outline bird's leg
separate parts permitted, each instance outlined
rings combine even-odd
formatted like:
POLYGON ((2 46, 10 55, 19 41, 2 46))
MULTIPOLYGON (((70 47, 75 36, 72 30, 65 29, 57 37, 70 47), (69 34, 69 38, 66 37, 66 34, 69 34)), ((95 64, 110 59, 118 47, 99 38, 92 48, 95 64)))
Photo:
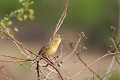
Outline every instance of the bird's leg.
POLYGON ((53 65, 54 65, 54 64, 50 58, 48 57, 43 57, 50 62, 48 63, 50 64, 47 64, 44 66, 42 67, 48 67, 48 65, 51 65, 49 66, 53 65))
POLYGON ((50 63, 54 65, 53 61, 48 57, 45 57, 50 63))

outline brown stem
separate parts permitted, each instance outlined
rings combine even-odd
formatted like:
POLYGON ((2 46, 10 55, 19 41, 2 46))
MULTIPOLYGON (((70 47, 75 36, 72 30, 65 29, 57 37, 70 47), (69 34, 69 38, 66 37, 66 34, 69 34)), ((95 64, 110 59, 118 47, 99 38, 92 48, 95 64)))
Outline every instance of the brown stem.
MULTIPOLYGON (((64 80, 62 76, 55 66, 52 64, 51 63, 51 62, 47 60, 43 57, 34 53, 26 47, 21 43, 18 41, 13 37, 7 33, 1 30, 0 31, 1 32, 5 34, 10 37, 10 39, 14 41, 20 46, 32 54, 38 57, 43 59, 45 61, 57 71, 62 80, 64 80)), ((14 61, 1 61, 4 62, 16 62, 14 61)), ((19 61, 17 62, 23 62, 23 60, 19 61)))
POLYGON ((113 56, 118 54, 120 53, 108 53, 100 57, 89 65, 81 70, 79 72, 72 76, 72 79, 78 75, 82 72, 84 71, 95 64, 96 63, 102 59, 108 56, 113 55, 113 56))
MULTIPOLYGON (((87 67, 87 65, 81 58, 78 54, 76 54, 79 60, 87 67)), ((101 78, 99 75, 90 68, 88 67, 89 70, 99 78, 101 78)))
POLYGON ((66 2, 65 7, 61 16, 60 19, 59 19, 54 31, 53 35, 55 35, 61 26, 66 16, 68 6, 69 2, 69 0, 66 0, 66 2))

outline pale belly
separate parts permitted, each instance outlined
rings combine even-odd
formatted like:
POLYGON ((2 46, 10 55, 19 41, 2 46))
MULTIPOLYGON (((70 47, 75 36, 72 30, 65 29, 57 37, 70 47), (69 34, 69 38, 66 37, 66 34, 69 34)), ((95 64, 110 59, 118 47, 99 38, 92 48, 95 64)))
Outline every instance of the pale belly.
POLYGON ((46 57, 53 55, 57 50, 57 48, 56 47, 52 47, 52 48, 48 50, 45 54, 46 57))

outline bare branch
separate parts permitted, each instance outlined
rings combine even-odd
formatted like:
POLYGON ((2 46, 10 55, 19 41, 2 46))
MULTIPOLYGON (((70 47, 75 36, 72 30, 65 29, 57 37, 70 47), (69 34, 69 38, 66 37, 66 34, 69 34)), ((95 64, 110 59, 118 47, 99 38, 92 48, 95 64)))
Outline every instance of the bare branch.
MULTIPOLYGON (((29 49, 23 45, 23 44, 18 41, 13 37, 9 34, 1 30, 0 31, 1 32, 5 34, 9 37, 10 37, 12 41, 14 41, 20 46, 26 50, 30 53, 38 57, 43 59, 45 61, 56 70, 61 79, 64 80, 64 77, 63 79, 62 75, 58 70, 52 63, 51 65, 52 62, 48 60, 41 56, 34 53, 29 49)), ((7 60, 9 61, 5 60, 1 60, 0 62, 24 62, 26 60, 13 61, 7 60)))
MULTIPOLYGON (((77 53, 76 54, 77 56, 82 63, 87 67, 87 65, 77 53)), ((89 70, 99 78, 101 78, 99 75, 90 68, 88 67, 89 70)))
POLYGON ((8 77, 3 75, 4 76, 1 76, 7 80, 12 80, 14 79, 8 78, 8 77))
POLYGON ((66 0, 66 2, 65 7, 61 16, 55 28, 53 35, 55 35, 61 26, 66 16, 68 6, 69 2, 69 0, 66 0))
POLYGON ((82 72, 84 71, 99 61, 104 58, 108 56, 119 54, 120 53, 108 53, 104 55, 96 60, 86 67, 79 71, 79 72, 72 76, 72 79, 78 75, 82 72))
POLYGON ((110 74, 112 72, 116 69, 120 67, 120 65, 119 65, 114 68, 109 72, 103 76, 100 80, 103 80, 103 78, 110 74))
POLYGON ((77 49, 80 42, 82 38, 83 37, 80 37, 77 42, 73 50, 63 61, 63 62, 73 55, 77 49))
MULTIPOLYGON (((75 52, 80 62, 81 61, 84 65, 85 66, 87 67, 87 65, 82 59, 80 56, 80 52, 81 54, 83 50, 87 50, 85 49, 87 48, 83 47, 82 48, 78 53, 77 49, 75 52)), ((99 78, 101 78, 97 73, 92 70, 93 69, 88 68, 89 70, 99 78)), ((71 43, 70 46, 74 51, 75 48, 72 44, 74 43, 71 43)), ((84 37, 86 38, 84 33, 82 33, 83 35, 81 36, 84 37)), ((80 35, 79 35, 78 36, 80 39, 81 37, 80 35)), ((77 42, 78 44, 79 39, 77 42)))
POLYGON ((115 56, 113 56, 112 60, 108 69, 105 75, 106 75, 106 76, 103 76, 105 77, 101 80, 106 80, 106 79, 107 75, 111 70, 112 67, 115 60, 115 56))

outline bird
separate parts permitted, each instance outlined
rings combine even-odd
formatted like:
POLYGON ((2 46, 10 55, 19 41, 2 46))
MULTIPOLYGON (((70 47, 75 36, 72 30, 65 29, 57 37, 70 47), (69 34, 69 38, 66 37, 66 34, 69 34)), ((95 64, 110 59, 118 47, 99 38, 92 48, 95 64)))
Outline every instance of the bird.
POLYGON ((60 36, 62 35, 56 34, 54 35, 53 35, 49 42, 50 43, 48 43, 41 48, 38 54, 39 55, 41 55, 43 57, 48 57, 54 54, 55 54, 55 53, 57 50, 60 44, 62 39, 64 39, 60 36))
MULTIPOLYGON (((50 43, 45 44, 40 50, 38 54, 39 55, 40 55, 45 58, 46 58, 55 54, 60 44, 62 39, 64 39, 60 36, 62 35, 56 34, 54 35, 53 35, 49 42, 50 43)), ((39 70, 39 63, 40 57, 38 61, 37 59, 37 68, 36 66, 38 80, 39 80, 40 75, 39 70)))

